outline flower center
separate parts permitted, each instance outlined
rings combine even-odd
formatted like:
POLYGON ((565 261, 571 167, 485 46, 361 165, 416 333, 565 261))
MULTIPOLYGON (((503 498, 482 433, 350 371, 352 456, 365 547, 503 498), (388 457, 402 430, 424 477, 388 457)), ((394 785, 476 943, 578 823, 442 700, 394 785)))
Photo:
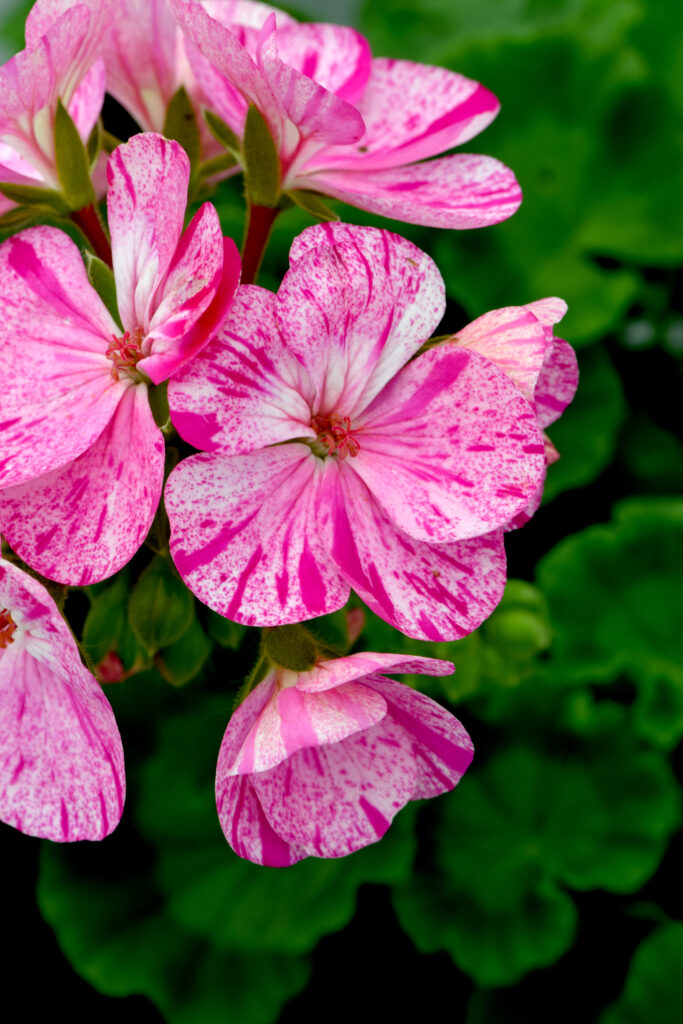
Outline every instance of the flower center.
POLYGON ((0 650, 7 648, 13 641, 13 635, 16 630, 16 625, 13 620, 11 613, 5 608, 0 611, 0 650))
POLYGON ((333 414, 326 416, 318 413, 311 421, 311 427, 317 432, 317 438, 311 445, 312 450, 320 457, 336 455, 341 461, 348 456, 355 457, 360 451, 360 445, 354 433, 349 417, 339 417, 333 414))
POLYGON ((135 373, 135 368, 138 362, 143 356, 141 346, 142 332, 139 328, 132 334, 127 330, 121 338, 112 335, 112 339, 106 351, 106 355, 113 363, 111 374, 117 381, 119 378, 119 371, 122 370, 129 376, 137 378, 138 374, 135 373))

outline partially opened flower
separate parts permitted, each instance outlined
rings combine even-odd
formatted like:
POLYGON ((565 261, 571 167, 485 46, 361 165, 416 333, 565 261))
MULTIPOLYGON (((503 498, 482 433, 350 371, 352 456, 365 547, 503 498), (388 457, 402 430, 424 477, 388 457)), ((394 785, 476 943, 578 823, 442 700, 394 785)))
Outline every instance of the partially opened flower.
MULTIPOLYGON (((54 145, 54 126, 58 100, 68 109, 82 139, 86 141, 100 113, 105 92, 105 70, 99 52, 113 12, 115 0, 38 0, 29 14, 26 25, 26 48, 0 68, 0 183, 59 188, 54 145)), ((0 196, 0 214, 15 204, 0 196)))
POLYGON ((216 796, 219 819, 227 840, 239 855, 260 864, 285 867, 307 856, 342 857, 382 838, 396 814, 408 801, 433 797, 454 788, 473 759, 473 748, 468 734, 457 719, 431 699, 409 687, 383 677, 382 672, 410 672, 444 676, 454 670, 449 662, 391 654, 363 653, 317 664, 302 674, 274 666, 232 716, 221 745, 216 772, 216 796))
POLYGON ((0 245, 0 326, 5 377, 0 402, 3 445, 0 454, 0 502, 4 535, 25 561, 48 578, 75 585, 94 582, 113 574, 132 557, 149 530, 161 494, 164 466, 164 441, 150 409, 147 386, 165 381, 205 345, 223 319, 239 278, 239 257, 232 240, 223 239, 217 213, 211 204, 204 204, 183 234, 190 161, 178 144, 156 135, 139 135, 115 151, 110 160, 108 206, 121 328, 89 282, 79 249, 65 234, 51 227, 36 227, 20 233, 0 245))
POLYGON ((444 306, 444 284, 432 260, 409 242, 389 232, 338 224, 310 228, 294 241, 291 265, 277 295, 256 286, 241 286, 220 334, 168 387, 172 420, 182 437, 206 453, 187 458, 169 475, 165 500, 172 528, 171 551, 181 576, 202 601, 227 617, 251 625, 276 625, 304 620, 342 607, 352 587, 378 615, 409 635, 434 640, 459 638, 477 627, 499 601, 506 578, 502 528, 527 505, 544 472, 544 448, 533 408, 502 370, 478 353, 451 345, 435 347, 410 361, 440 322, 444 306))
MULTIPOLYGON (((495 223, 513 215, 522 198, 512 171, 493 158, 466 153, 429 159, 471 139, 491 122, 500 108, 496 97, 478 83, 448 70, 401 60, 372 59, 368 42, 351 28, 327 24, 282 23, 261 4, 235 3, 230 28, 209 15, 215 7, 192 0, 167 0, 192 46, 187 47, 189 58, 207 104, 242 138, 248 104, 255 104, 267 122, 278 152, 282 191, 313 190, 398 220, 449 228, 473 228, 495 223)), ((217 4, 224 21, 226 5, 217 4)))
POLYGON ((113 831, 121 817, 125 795, 124 759, 119 732, 110 706, 94 676, 82 665, 76 643, 45 586, 12 564, 0 560, 0 819, 24 833, 57 841, 100 840, 113 831))

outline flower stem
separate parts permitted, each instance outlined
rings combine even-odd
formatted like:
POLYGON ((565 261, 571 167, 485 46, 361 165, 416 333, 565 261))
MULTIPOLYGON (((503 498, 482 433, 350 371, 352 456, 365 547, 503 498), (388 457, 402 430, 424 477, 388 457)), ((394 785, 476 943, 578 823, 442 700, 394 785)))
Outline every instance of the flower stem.
POLYGON ((269 207, 254 205, 250 203, 248 207, 244 240, 242 248, 242 265, 241 284, 255 284, 273 224, 280 211, 278 207, 269 207))
POLYGON ((96 209, 92 204, 78 211, 70 213, 71 219, 82 232, 91 245, 96 256, 111 268, 113 264, 111 247, 96 209))

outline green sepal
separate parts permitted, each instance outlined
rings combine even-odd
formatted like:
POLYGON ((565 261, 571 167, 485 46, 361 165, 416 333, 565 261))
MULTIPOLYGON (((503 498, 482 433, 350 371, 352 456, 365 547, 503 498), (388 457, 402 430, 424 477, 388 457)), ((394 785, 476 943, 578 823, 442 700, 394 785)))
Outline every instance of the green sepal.
POLYGON ((112 317, 123 334, 123 328, 118 309, 115 278, 112 269, 103 261, 88 250, 85 250, 83 254, 89 281, 100 297, 112 317))
POLYGON ((0 235, 8 235, 16 233, 36 223, 40 216, 35 209, 19 206, 7 211, 4 215, 0 216, 0 235))
POLYGON ((272 662, 284 668, 294 671, 301 672, 311 670, 318 659, 319 652, 316 640, 306 628, 299 624, 293 624, 264 629, 263 634, 263 650, 272 662))
POLYGON ((160 651, 155 660, 156 666, 166 681, 175 686, 181 686, 189 682, 200 673, 211 652, 213 644, 211 638, 207 636, 197 619, 193 618, 188 629, 171 645, 160 651))
POLYGON ((163 128, 163 133, 166 138, 177 141, 184 149, 190 161, 193 173, 199 164, 201 153, 201 145, 200 134, 195 111, 185 87, 181 85, 171 98, 167 110, 163 128))
POLYGON ((247 195, 252 205, 275 208, 280 197, 281 167, 276 147, 266 121, 258 108, 250 104, 246 118, 242 150, 244 163, 247 195))
POLYGON ((128 581, 126 573, 119 573, 104 591, 93 597, 90 609, 85 620, 82 637, 82 650, 95 666, 111 651, 116 651, 119 638, 125 627, 126 619, 126 607, 128 592, 128 581))
POLYGON ((90 164, 87 150, 70 115, 59 99, 55 117, 54 139, 56 166, 63 196, 70 210, 77 211, 96 202, 96 198, 90 177, 90 164))
POLYGON ((339 215, 328 207, 320 198, 317 193, 306 190, 295 190, 285 193, 296 205, 320 221, 329 222, 340 221, 339 215))
POLYGON ((101 119, 98 119, 88 139, 86 148, 90 169, 93 170, 102 149, 103 139, 103 131, 101 119))
POLYGON ((241 145, 239 139, 232 130, 220 117, 209 110, 204 110, 203 114, 208 128, 211 133, 217 141, 227 149, 238 159, 241 155, 241 145))
POLYGON ((247 627, 226 618, 207 608, 206 615, 206 623, 209 633, 214 640, 223 647, 233 650, 238 650, 244 637, 247 627))
POLYGON ((198 176, 202 179, 208 178, 215 174, 226 171, 238 165, 238 161, 231 152, 227 152, 202 163, 199 167, 198 176))
POLYGON ((138 580, 130 596, 128 614, 131 628, 145 649, 151 654, 174 643, 189 628, 194 610, 193 597, 178 576, 167 558, 158 554, 138 580))
POLYGON ((66 217, 69 213, 69 207, 60 193, 52 189, 8 183, 0 183, 0 194, 20 205, 29 208, 38 208, 61 217, 66 217))
POLYGON ((102 130, 102 145, 105 151, 110 154, 120 145, 122 144, 122 141, 105 129, 102 130))
POLYGON ((170 418, 169 404, 167 395, 168 381, 165 381, 158 385, 152 385, 148 387, 148 393, 150 406, 156 425, 163 431, 165 427, 169 424, 170 418))

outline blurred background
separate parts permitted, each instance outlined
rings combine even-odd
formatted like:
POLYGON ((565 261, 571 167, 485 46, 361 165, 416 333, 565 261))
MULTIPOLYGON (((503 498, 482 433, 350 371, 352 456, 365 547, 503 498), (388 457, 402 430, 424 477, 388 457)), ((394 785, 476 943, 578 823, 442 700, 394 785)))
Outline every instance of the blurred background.
MULTIPOLYGON (((453 331, 490 309, 559 294, 570 306, 559 331, 578 351, 582 379, 575 402, 549 432, 562 457, 549 471, 544 504, 529 525, 507 538, 510 582, 502 605, 477 633, 456 644, 416 645, 368 614, 358 650, 419 650, 455 661, 456 675, 428 683, 430 696, 449 705, 475 739, 476 761, 455 793, 401 812, 383 842, 339 862, 308 861, 280 872, 239 861, 223 840, 212 803, 215 760, 235 688, 254 662, 259 636, 196 608, 188 635, 159 651, 154 669, 107 689, 125 740, 129 796, 123 824, 105 843, 64 849, 0 827, 5 886, 5 981, 22 994, 34 1017, 66 1009, 73 1022, 127 1020, 179 1024, 286 1024, 341 1019, 442 1019, 458 1024, 678 1024, 683 1018, 683 915, 681 801, 683 714, 683 630, 679 581, 683 550, 681 403, 683 340, 680 269, 683 258, 683 16, 675 0, 385 0, 327 4, 314 0, 287 9, 305 19, 353 23, 369 38, 374 53, 446 66, 479 80, 496 93, 503 107, 495 123, 465 149, 495 156, 514 169, 526 195, 520 211, 504 225, 472 232, 442 232, 385 221, 336 204, 343 219, 393 228, 433 255, 446 281, 450 303, 440 332, 453 331)), ((69 597, 68 618, 106 652, 110 639, 126 663, 126 579, 69 597), (96 632, 96 621, 106 621, 111 635, 96 632)), ((280 216, 260 283, 275 288, 284 271, 289 242, 310 220, 297 208, 280 216)), ((0 57, 20 49, 28 3, 2 0, 0 57)), ((214 196, 226 233, 241 238, 240 183, 229 181, 214 196)), ((123 136, 126 126, 112 103, 107 127, 123 136)))

